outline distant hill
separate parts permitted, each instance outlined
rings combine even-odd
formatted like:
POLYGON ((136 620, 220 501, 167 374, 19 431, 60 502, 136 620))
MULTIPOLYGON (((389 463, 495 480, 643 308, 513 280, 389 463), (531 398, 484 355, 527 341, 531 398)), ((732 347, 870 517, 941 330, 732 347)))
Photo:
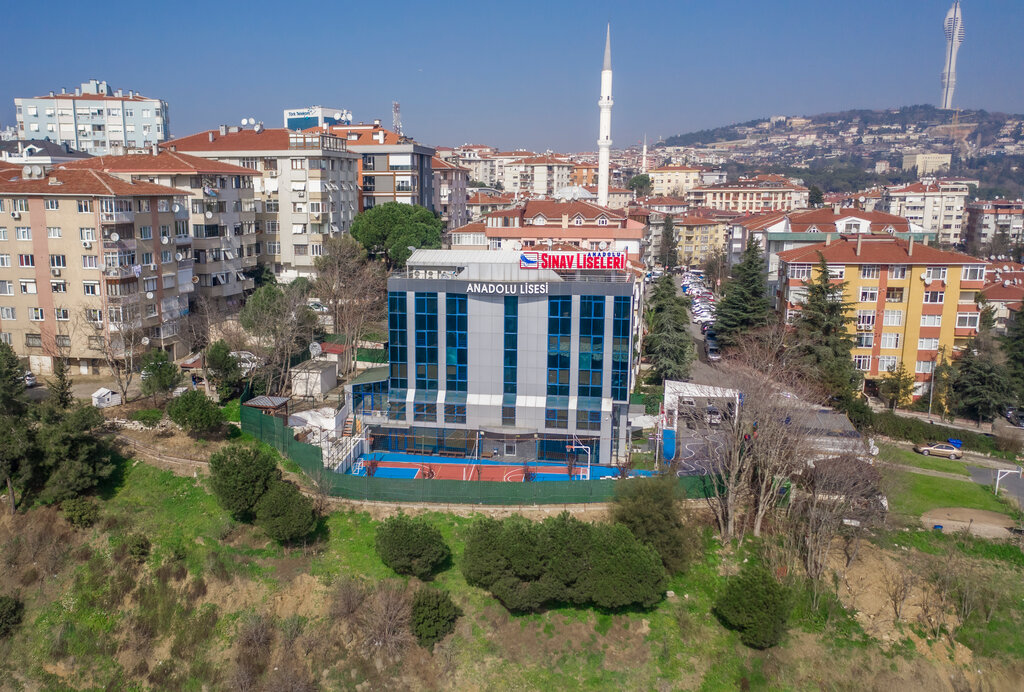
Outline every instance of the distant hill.
MULTIPOLYGON (((912 124, 920 128, 950 124, 954 112, 939 109, 931 105, 913 105, 893 109, 879 110, 857 109, 806 116, 816 128, 840 130, 855 124, 866 127, 877 126, 890 126, 903 128, 912 124)), ((676 135, 667 138, 655 146, 697 146, 746 138, 745 129, 761 127, 770 122, 770 118, 761 118, 741 123, 676 135)), ((959 121, 977 125, 971 138, 980 137, 980 144, 984 146, 994 138, 1007 119, 1020 119, 1024 116, 1001 113, 993 113, 983 110, 960 110, 959 121)), ((792 129, 784 122, 775 122, 767 132, 784 132, 792 129)))

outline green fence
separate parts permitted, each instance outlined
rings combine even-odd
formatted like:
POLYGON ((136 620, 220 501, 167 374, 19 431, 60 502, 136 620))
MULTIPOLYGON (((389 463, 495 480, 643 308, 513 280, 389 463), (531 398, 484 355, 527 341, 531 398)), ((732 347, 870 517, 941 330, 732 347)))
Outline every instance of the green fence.
MULTIPOLYGON (((613 497, 617 480, 516 482, 403 479, 387 479, 333 473, 331 495, 351 499, 393 502, 413 502, 451 504, 516 505, 594 503, 609 501, 613 497)), ((315 474, 323 468, 320 447, 294 440, 292 431, 281 418, 263 414, 259 409, 241 406, 241 422, 243 431, 272 446, 297 464, 308 474, 315 474)), ((706 496, 708 478, 687 476, 679 479, 680 492, 688 498, 702 498, 706 496)))

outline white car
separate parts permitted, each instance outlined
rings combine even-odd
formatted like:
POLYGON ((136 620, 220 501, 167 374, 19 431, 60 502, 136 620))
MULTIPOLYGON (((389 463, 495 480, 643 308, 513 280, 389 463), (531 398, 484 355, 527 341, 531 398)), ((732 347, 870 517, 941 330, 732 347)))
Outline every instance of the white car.
POLYGON ((34 374, 30 371, 25 371, 24 376, 24 382, 25 386, 29 388, 33 387, 37 385, 37 380, 34 374))

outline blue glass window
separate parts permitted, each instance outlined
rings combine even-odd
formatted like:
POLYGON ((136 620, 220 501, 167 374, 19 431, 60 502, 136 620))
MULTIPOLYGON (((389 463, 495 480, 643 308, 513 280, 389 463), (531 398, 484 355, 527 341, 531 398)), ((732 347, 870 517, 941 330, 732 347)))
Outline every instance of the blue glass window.
MULTIPOLYGON (((504 301, 504 340, 503 363, 503 394, 517 394, 517 383, 518 361, 517 357, 518 325, 518 296, 505 296, 504 301)), ((514 416, 511 424, 514 425, 514 416)))
POLYGON ((468 329, 467 298, 466 294, 447 294, 446 299, 446 389, 450 391, 466 391, 468 376, 468 329))
POLYGON ((580 302, 579 371, 578 395, 582 397, 602 397, 603 371, 605 298, 601 296, 581 296, 580 302))
POLYGON ((408 352, 407 327, 407 297, 405 292, 388 292, 388 304, 390 389, 404 389, 408 387, 408 352))
POLYGON ((548 366, 547 395, 555 395, 568 396, 569 392, 570 364, 570 343, 572 323, 571 316, 571 296, 551 296, 549 300, 548 343, 548 366))
POLYGON ((547 408, 545 411, 545 426, 549 428, 568 428, 568 409, 557 409, 547 408))
POLYGON ((445 404, 444 409, 445 423, 459 423, 464 424, 466 421, 466 404, 445 404))
POLYGON ((577 412, 577 418, 576 425, 578 430, 588 430, 595 431, 600 430, 601 424, 601 411, 585 411, 581 410, 577 412))
POLYGON ((415 354, 416 358, 415 377, 416 389, 436 390, 438 386, 438 334, 437 293, 422 293, 416 292, 415 297, 415 354))
POLYGON ((428 403, 414 403, 413 405, 414 421, 423 421, 436 422, 437 418, 437 408, 436 404, 428 403))
POLYGON ((631 296, 615 296, 613 307, 612 373, 611 394, 614 401, 626 401, 628 396, 629 382, 631 296))

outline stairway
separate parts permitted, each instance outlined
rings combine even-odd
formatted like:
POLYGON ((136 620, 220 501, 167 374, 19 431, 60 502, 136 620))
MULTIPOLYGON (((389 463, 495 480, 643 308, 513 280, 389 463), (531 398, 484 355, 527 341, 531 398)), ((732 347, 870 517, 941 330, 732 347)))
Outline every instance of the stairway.
POLYGON ((342 436, 346 437, 350 437, 354 434, 355 422, 354 417, 351 413, 346 419, 343 428, 342 436))

